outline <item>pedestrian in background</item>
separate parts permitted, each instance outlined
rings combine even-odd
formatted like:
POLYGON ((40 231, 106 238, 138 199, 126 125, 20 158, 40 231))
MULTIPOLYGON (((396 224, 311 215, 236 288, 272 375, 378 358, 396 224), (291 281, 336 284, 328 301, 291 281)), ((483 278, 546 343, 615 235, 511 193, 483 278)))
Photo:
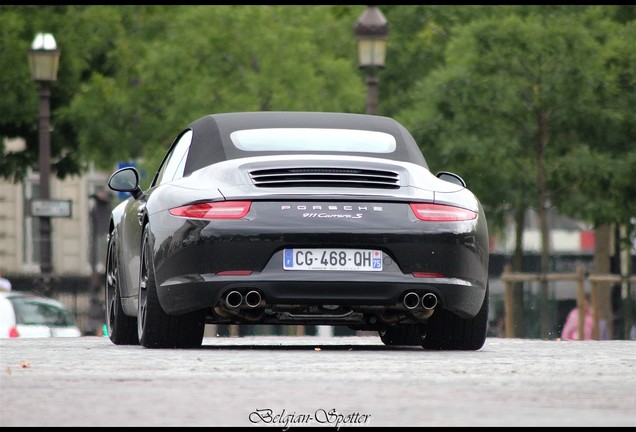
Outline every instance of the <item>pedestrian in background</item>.
MULTIPOLYGON (((579 307, 574 307, 569 313, 564 324, 561 335, 561 340, 579 340, 579 307)), ((590 302, 590 296, 586 295, 583 301, 582 306, 584 313, 583 336, 583 340, 593 340, 594 317, 593 314, 593 309, 590 302)), ((608 334, 607 323, 603 320, 599 320, 598 326, 599 330, 599 340, 608 340, 608 334)))

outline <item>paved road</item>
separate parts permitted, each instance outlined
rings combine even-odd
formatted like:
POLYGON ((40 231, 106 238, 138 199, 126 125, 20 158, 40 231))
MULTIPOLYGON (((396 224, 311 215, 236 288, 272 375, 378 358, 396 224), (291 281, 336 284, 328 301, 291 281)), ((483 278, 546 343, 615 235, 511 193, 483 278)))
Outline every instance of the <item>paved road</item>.
POLYGON ((205 338, 203 348, 192 350, 156 350, 112 345, 106 337, 85 337, 69 339, 0 340, 0 427, 13 426, 291 426, 409 426, 636 426, 636 341, 595 341, 573 342, 489 338, 481 351, 459 352, 433 352, 414 347, 392 348, 383 346, 378 337, 280 337, 262 336, 237 338, 205 338))

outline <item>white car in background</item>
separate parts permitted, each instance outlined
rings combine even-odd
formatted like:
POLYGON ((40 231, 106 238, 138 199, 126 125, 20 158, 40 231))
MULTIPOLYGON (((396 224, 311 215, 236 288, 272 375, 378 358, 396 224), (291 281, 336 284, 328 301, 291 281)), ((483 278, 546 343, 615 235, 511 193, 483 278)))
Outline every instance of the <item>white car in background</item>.
POLYGON ((28 293, 11 291, 12 292, 0 292, 0 338, 35 338, 58 337, 81 337, 81 332, 77 325, 75 316, 60 302, 53 299, 28 293))

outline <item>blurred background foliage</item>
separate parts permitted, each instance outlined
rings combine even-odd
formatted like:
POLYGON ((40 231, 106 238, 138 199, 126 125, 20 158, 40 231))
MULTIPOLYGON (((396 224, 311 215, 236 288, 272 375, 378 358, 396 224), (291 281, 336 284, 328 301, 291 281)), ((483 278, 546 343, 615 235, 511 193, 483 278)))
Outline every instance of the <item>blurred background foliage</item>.
MULTIPOLYGON (((396 118, 412 131, 433 171, 450 170, 460 174, 483 202, 492 231, 502 226, 511 210, 553 206, 563 215, 579 218, 593 225, 612 223, 633 226, 636 199, 636 6, 408 6, 379 6, 390 24, 386 66, 380 73, 378 114, 396 118)), ((219 112, 270 110, 365 112, 365 73, 359 70, 353 28, 365 5, 308 6, 278 5, 268 6, 27 6, 0 6, 0 136, 26 139, 25 151, 10 152, 3 146, 0 176, 18 183, 38 161, 38 98, 35 84, 31 79, 26 55, 36 32, 53 32, 61 51, 60 70, 52 91, 52 141, 53 171, 59 177, 81 174, 90 164, 111 172, 119 161, 137 160, 141 167, 152 172, 179 131, 202 115, 219 112)))

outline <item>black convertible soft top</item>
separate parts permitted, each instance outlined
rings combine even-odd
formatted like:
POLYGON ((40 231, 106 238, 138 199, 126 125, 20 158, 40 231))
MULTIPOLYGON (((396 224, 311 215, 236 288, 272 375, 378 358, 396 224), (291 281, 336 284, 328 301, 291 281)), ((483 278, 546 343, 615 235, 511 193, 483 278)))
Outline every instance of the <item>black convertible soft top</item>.
MULTIPOLYGON (((238 112, 207 115, 191 123, 186 129, 193 132, 192 142, 185 167, 184 176, 204 167, 225 160, 254 156, 255 152, 249 152, 238 149, 231 143, 230 134, 236 130, 271 128, 319 128, 363 130, 384 132, 396 137, 396 150, 390 153, 384 153, 377 156, 398 161, 411 162, 428 168, 425 160, 412 135, 398 122, 391 118, 372 115, 345 113, 317 112, 238 112)), ((264 151, 256 153, 260 155, 290 154, 289 152, 264 151)), ((345 154, 364 156, 371 156, 367 153, 350 152, 345 154)), ((334 154, 331 152, 320 152, 312 151, 306 153, 317 154, 334 154)))

